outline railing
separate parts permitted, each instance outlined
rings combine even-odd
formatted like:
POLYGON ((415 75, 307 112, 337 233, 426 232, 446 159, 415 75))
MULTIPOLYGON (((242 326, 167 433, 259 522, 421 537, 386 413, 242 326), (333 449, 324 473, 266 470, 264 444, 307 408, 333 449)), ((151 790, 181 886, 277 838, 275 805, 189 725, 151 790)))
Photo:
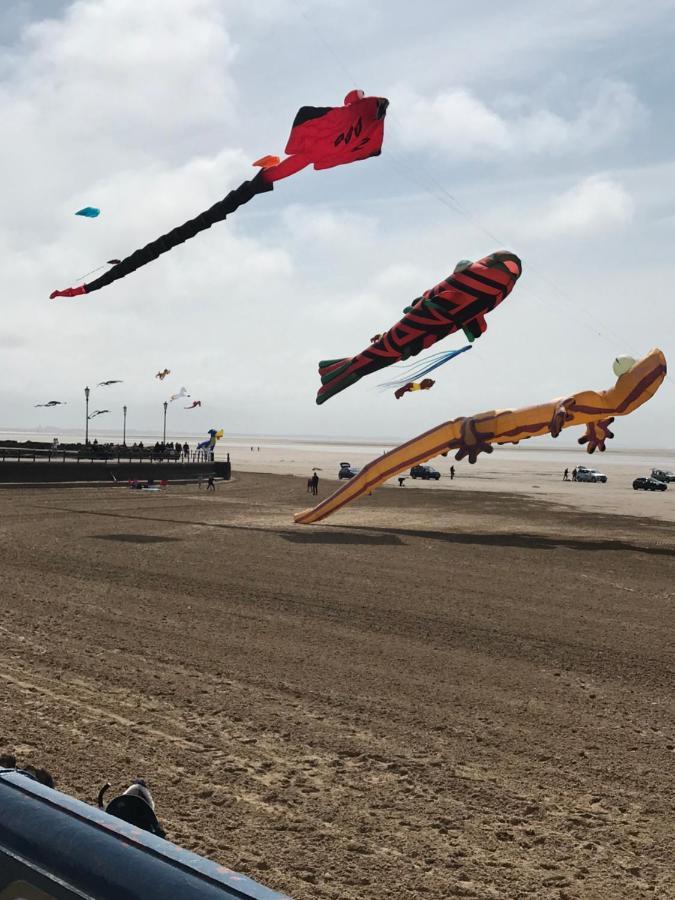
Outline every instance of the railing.
POLYGON ((186 454, 182 451, 166 451, 158 453, 153 450, 135 453, 129 449, 121 448, 94 450, 90 447, 82 450, 44 450, 37 448, 11 447, 0 447, 0 462, 13 461, 46 462, 50 463, 81 462, 88 463, 164 463, 168 464, 210 462, 214 461, 211 451, 203 450, 195 450, 186 454))

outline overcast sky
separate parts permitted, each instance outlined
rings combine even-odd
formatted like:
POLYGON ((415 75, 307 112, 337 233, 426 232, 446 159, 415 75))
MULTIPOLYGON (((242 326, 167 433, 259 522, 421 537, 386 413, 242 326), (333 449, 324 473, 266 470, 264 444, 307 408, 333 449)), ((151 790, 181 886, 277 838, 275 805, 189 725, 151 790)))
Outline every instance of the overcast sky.
MULTIPOLYGON (((125 384, 92 394, 93 408, 128 409, 130 428, 160 428, 162 401, 184 384, 203 407, 192 412, 171 408, 170 430, 199 432, 220 425, 228 432, 406 438, 457 415, 528 404, 614 383, 611 362, 618 353, 640 356, 657 345, 675 362, 675 117, 673 113, 675 0, 564 0, 560 3, 433 0, 261 0, 5 0, 0 7, 0 168, 4 184, 0 206, 2 427, 79 426, 84 385, 119 377, 125 384), (398 400, 375 389, 392 371, 366 378, 319 408, 315 404, 318 359, 357 354, 372 334, 392 326, 407 303, 448 274, 460 258, 478 258, 503 246, 522 257, 525 272, 510 298, 488 318, 488 331, 471 350, 438 371, 435 389, 398 400), (338 105, 352 87, 391 99, 382 157, 326 172, 305 171, 251 202, 233 217, 109 288, 76 300, 49 301, 47 296, 110 258, 124 256, 210 205, 254 173, 249 163, 266 153, 282 153, 295 111, 303 104, 338 105), (72 215, 85 204, 102 208, 94 221, 72 215), (69 401, 62 410, 33 409, 51 398, 69 401), (166 365, 174 373, 162 385, 152 376, 166 365)), ((675 383, 671 376, 653 401, 616 425, 617 447, 675 447, 675 383)), ((445 339, 442 350, 463 345, 458 335, 445 339)))

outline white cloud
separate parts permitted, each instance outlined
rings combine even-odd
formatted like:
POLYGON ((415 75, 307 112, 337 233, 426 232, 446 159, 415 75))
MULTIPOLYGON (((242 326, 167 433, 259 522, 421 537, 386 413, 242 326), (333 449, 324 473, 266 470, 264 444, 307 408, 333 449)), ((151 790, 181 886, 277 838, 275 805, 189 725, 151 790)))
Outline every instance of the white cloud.
POLYGON ((283 212, 283 219, 289 235, 294 239, 301 242, 323 242, 329 244, 337 240, 352 245, 371 239, 375 233, 377 223, 374 217, 339 209, 335 210, 316 206, 292 204, 283 212))
POLYGON ((505 111, 495 104, 493 109, 463 87, 456 87, 429 97, 421 96, 409 88, 396 88, 397 105, 406 111, 396 119, 396 134, 407 149, 432 151, 435 156, 453 159, 466 159, 504 155, 586 155, 611 144, 627 135, 644 117, 644 109, 632 89, 624 83, 604 81, 597 86, 594 94, 584 100, 574 114, 567 117, 548 109, 528 109, 529 103, 526 98, 510 96, 503 104, 505 111))
POLYGON ((581 182, 552 200, 547 211, 539 217, 536 227, 539 232, 551 236, 565 235, 582 236, 612 230, 626 225, 632 218, 634 211, 634 204, 630 195, 620 183, 605 175, 595 175, 585 179, 581 182))

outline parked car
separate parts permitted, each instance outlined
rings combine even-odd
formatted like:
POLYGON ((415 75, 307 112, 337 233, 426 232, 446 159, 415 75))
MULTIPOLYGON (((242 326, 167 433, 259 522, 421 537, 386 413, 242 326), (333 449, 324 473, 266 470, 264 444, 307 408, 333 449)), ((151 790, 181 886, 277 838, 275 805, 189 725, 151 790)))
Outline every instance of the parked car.
POLYGON ((633 481, 633 490, 665 491, 667 488, 667 484, 654 478, 648 477, 639 477, 633 481))
POLYGON ((607 477, 605 474, 593 469, 588 468, 584 466, 579 466, 577 469, 577 481, 588 482, 594 483, 598 482, 607 483, 607 477))
POLYGON ((439 480, 441 476, 440 472, 431 466, 427 465, 416 465, 411 468, 410 473, 410 477, 414 479, 420 478, 424 480, 431 480, 429 479, 439 480))
POLYGON ((338 474, 338 479, 349 479, 355 476, 361 470, 358 468, 353 466, 347 462, 340 462, 340 468, 338 474))
POLYGON ((672 471, 666 470, 656 469, 652 469, 650 477, 656 480, 667 484, 675 481, 675 475, 672 471))

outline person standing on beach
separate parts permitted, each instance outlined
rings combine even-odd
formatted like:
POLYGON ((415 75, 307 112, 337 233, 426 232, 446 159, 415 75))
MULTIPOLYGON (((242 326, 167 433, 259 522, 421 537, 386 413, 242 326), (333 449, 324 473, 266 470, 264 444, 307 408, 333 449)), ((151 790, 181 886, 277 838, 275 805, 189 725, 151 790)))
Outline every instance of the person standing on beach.
POLYGON ((572 472, 572 481, 577 481, 577 468, 575 467, 572 472))
POLYGON ((450 470, 450 476, 451 480, 454 480, 455 474, 455 470, 454 465, 451 465, 450 470))
POLYGON ((211 490, 215 492, 215 480, 214 476, 209 476, 207 482, 207 491, 211 490))
POLYGON ((568 481, 569 479, 569 472, 568 468, 565 468, 563 475, 563 481, 568 481))
POLYGON ((312 495, 318 495, 319 476, 315 471, 311 479, 312 487, 312 495))

